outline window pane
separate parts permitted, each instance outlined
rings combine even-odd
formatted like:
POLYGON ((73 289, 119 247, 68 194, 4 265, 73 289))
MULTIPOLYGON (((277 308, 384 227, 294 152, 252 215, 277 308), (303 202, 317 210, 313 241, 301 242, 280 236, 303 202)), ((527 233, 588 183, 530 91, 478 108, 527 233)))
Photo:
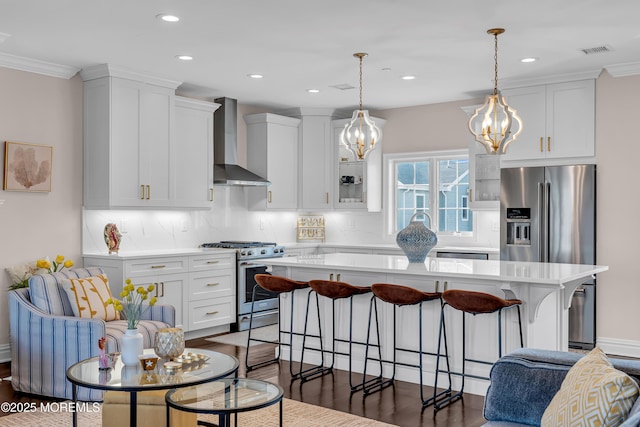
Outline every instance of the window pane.
POLYGON ((405 228, 409 223, 412 216, 418 211, 429 212, 429 162, 421 161, 423 162, 400 162, 396 164, 396 173, 397 179, 396 186, 397 190, 396 197, 396 225, 398 230, 405 228))
POLYGON ((471 232, 473 223, 472 218, 472 213, 468 208, 469 168, 468 159, 438 160, 438 170, 439 190, 438 199, 439 203, 438 210, 438 231, 443 232, 471 232))

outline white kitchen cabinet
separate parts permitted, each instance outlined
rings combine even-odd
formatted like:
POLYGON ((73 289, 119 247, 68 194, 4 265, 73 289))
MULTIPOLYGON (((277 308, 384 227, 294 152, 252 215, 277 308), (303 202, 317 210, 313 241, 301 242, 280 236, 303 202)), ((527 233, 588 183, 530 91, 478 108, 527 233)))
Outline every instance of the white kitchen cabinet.
POLYGON ((595 79, 509 89, 502 92, 510 106, 514 108, 523 121, 523 130, 518 139, 509 145, 507 152, 502 158, 503 162, 516 161, 539 160, 574 159, 578 161, 595 157, 595 79))
MULTIPOLYGON (((350 119, 341 119, 332 121, 333 131, 333 138, 335 150, 333 184, 334 191, 333 204, 333 209, 365 210, 372 212, 380 212, 382 208, 382 149, 381 144, 383 140, 377 143, 377 147, 368 155, 366 161, 357 161, 352 158, 352 154, 340 144, 340 134, 350 119)), ((378 118, 372 118, 381 130, 384 126, 385 120, 378 118)))
POLYGON ((175 96, 175 148, 174 152, 175 170, 175 204, 180 207, 203 208, 212 207, 213 197, 213 114, 220 104, 175 96))
POLYGON ((154 284, 155 289, 151 296, 157 296, 159 304, 174 305, 176 312, 176 326, 181 328, 186 332, 196 331, 207 327, 227 325, 235 322, 236 306, 236 255, 234 251, 208 251, 200 254, 180 256, 123 257, 121 256, 85 255, 83 259, 84 265, 101 267, 109 279, 112 293, 116 299, 122 290, 125 281, 128 277, 136 286, 154 284))
POLYGON ((244 119, 247 124, 247 166, 249 170, 269 180, 272 184, 267 187, 248 187, 249 210, 295 210, 298 206, 298 144, 300 119, 268 113, 247 115, 244 119))
POLYGON ((472 141, 470 146, 469 155, 469 173, 470 177, 469 182, 468 207, 473 210, 495 210, 499 209, 500 197, 500 155, 487 154, 483 146, 475 141, 472 141))
POLYGON ((175 89, 179 83, 136 74, 104 64, 84 69, 81 73, 84 83, 84 206, 88 208, 134 207, 165 207, 174 205, 172 190, 174 149, 172 142, 174 115, 175 89))
POLYGON ((331 209, 333 202, 334 150, 332 126, 331 122, 333 118, 329 115, 312 115, 302 111, 300 130, 300 147, 299 168, 300 188, 299 209, 316 210, 331 209))
POLYGON ((97 266, 103 269, 109 279, 109 284, 113 297, 118 298, 128 277, 135 286, 154 284, 155 289, 151 296, 157 296, 159 304, 168 304, 174 306, 176 315, 175 320, 176 327, 185 329, 186 321, 184 317, 187 308, 186 299, 183 295, 184 290, 188 280, 188 258, 183 256, 173 257, 150 257, 127 259, 98 256, 84 256, 83 261, 85 266, 97 266))
POLYGON ((188 330, 192 331, 212 327, 230 324, 236 322, 236 256, 235 252, 227 253, 217 253, 213 251, 189 257, 189 276, 188 297, 188 330))

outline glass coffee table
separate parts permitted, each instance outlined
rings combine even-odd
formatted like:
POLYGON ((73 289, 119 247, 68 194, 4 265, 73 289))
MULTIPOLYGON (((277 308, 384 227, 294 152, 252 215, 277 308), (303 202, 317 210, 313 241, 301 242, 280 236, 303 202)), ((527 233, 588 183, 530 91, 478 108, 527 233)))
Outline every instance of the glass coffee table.
MULTIPOLYGON (((218 426, 227 427, 231 425, 231 414, 235 417, 234 425, 238 425, 237 418, 237 413, 261 409, 279 403, 279 425, 282 427, 283 390, 280 386, 265 381, 243 378, 225 378, 204 384, 191 386, 170 390, 165 397, 167 405, 167 420, 170 420, 169 413, 171 408, 182 411, 204 414, 211 414, 218 415, 219 419, 218 426)), ((212 426, 216 425, 199 419, 199 425, 212 426)))
MULTIPOLYGON (((130 426, 137 426, 137 393, 150 390, 171 389, 198 385, 223 378, 237 376, 239 361, 235 357, 217 352, 200 349, 186 348, 184 354, 191 353, 203 355, 198 361, 182 365, 181 369, 168 369, 163 366, 167 360, 159 359, 156 368, 152 370, 143 370, 141 364, 133 366, 124 366, 119 356, 113 369, 105 370, 99 370, 98 357, 90 358, 79 362, 68 368, 66 375, 68 380, 73 384, 72 395, 73 401, 77 402, 77 387, 106 390, 130 392, 130 426)), ((73 426, 77 427, 77 412, 73 411, 73 426)), ((155 354, 153 349, 145 349, 144 354, 155 354)))

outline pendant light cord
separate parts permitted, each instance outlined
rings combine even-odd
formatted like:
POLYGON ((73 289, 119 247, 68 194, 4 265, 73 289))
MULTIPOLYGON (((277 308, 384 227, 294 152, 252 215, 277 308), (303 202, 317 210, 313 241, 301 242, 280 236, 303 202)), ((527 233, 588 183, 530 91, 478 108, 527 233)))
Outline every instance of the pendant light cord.
POLYGON ((360 72, 359 77, 359 91, 360 95, 359 102, 359 108, 361 112, 363 103, 362 99, 363 99, 362 93, 363 91, 363 55, 359 56, 359 64, 360 62, 359 69, 360 72))
POLYGON ((494 95, 498 95, 498 41, 498 34, 496 33, 494 34, 495 42, 495 46, 494 61, 495 65, 494 70, 495 73, 494 78, 494 95))

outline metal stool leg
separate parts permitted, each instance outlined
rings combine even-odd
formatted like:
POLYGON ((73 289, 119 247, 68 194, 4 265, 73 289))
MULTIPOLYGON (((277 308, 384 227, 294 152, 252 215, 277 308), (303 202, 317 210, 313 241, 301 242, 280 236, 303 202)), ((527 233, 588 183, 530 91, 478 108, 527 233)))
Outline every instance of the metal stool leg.
POLYGON ((383 373, 382 355, 381 354, 380 339, 378 315, 376 297, 372 295, 370 302, 368 323, 365 350, 363 377, 362 383, 357 388, 363 390, 366 397, 367 393, 367 387, 372 383, 374 387, 376 383, 381 382, 383 373), (367 380, 366 378, 368 361, 370 360, 369 355, 369 347, 374 346, 370 344, 371 332, 371 321, 372 315, 374 316, 376 325, 377 344, 378 352, 378 358, 373 360, 377 360, 379 363, 380 374, 376 377, 367 380))
MULTIPOLYGON (((251 311, 249 321, 249 325, 247 342, 247 346, 245 356, 245 368, 247 373, 254 369, 274 363, 278 363, 281 352, 280 327, 280 310, 278 310, 278 314, 279 318, 278 327, 279 332, 278 341, 273 343, 278 345, 279 349, 279 353, 277 357, 256 363, 252 365, 249 364, 250 350, 252 341, 265 342, 270 342, 263 340, 257 340, 251 337, 253 326, 254 305, 256 297, 256 291, 259 285, 256 284, 252 291, 252 296, 251 311)), ((278 303, 280 306, 280 293, 278 296, 278 303)))
POLYGON ((323 343, 320 313, 319 300, 318 294, 312 290, 307 294, 307 304, 305 318, 300 367, 297 377, 301 379, 301 382, 305 382, 310 380, 327 374, 332 373, 333 364, 329 367, 324 367, 325 352, 323 343), (321 357, 321 364, 303 370, 304 354, 307 348, 306 343, 307 337, 319 338, 319 349, 310 348, 313 350, 320 351, 321 357), (318 325, 318 335, 308 335, 308 323, 309 309, 311 294, 315 294, 316 309, 318 325))

